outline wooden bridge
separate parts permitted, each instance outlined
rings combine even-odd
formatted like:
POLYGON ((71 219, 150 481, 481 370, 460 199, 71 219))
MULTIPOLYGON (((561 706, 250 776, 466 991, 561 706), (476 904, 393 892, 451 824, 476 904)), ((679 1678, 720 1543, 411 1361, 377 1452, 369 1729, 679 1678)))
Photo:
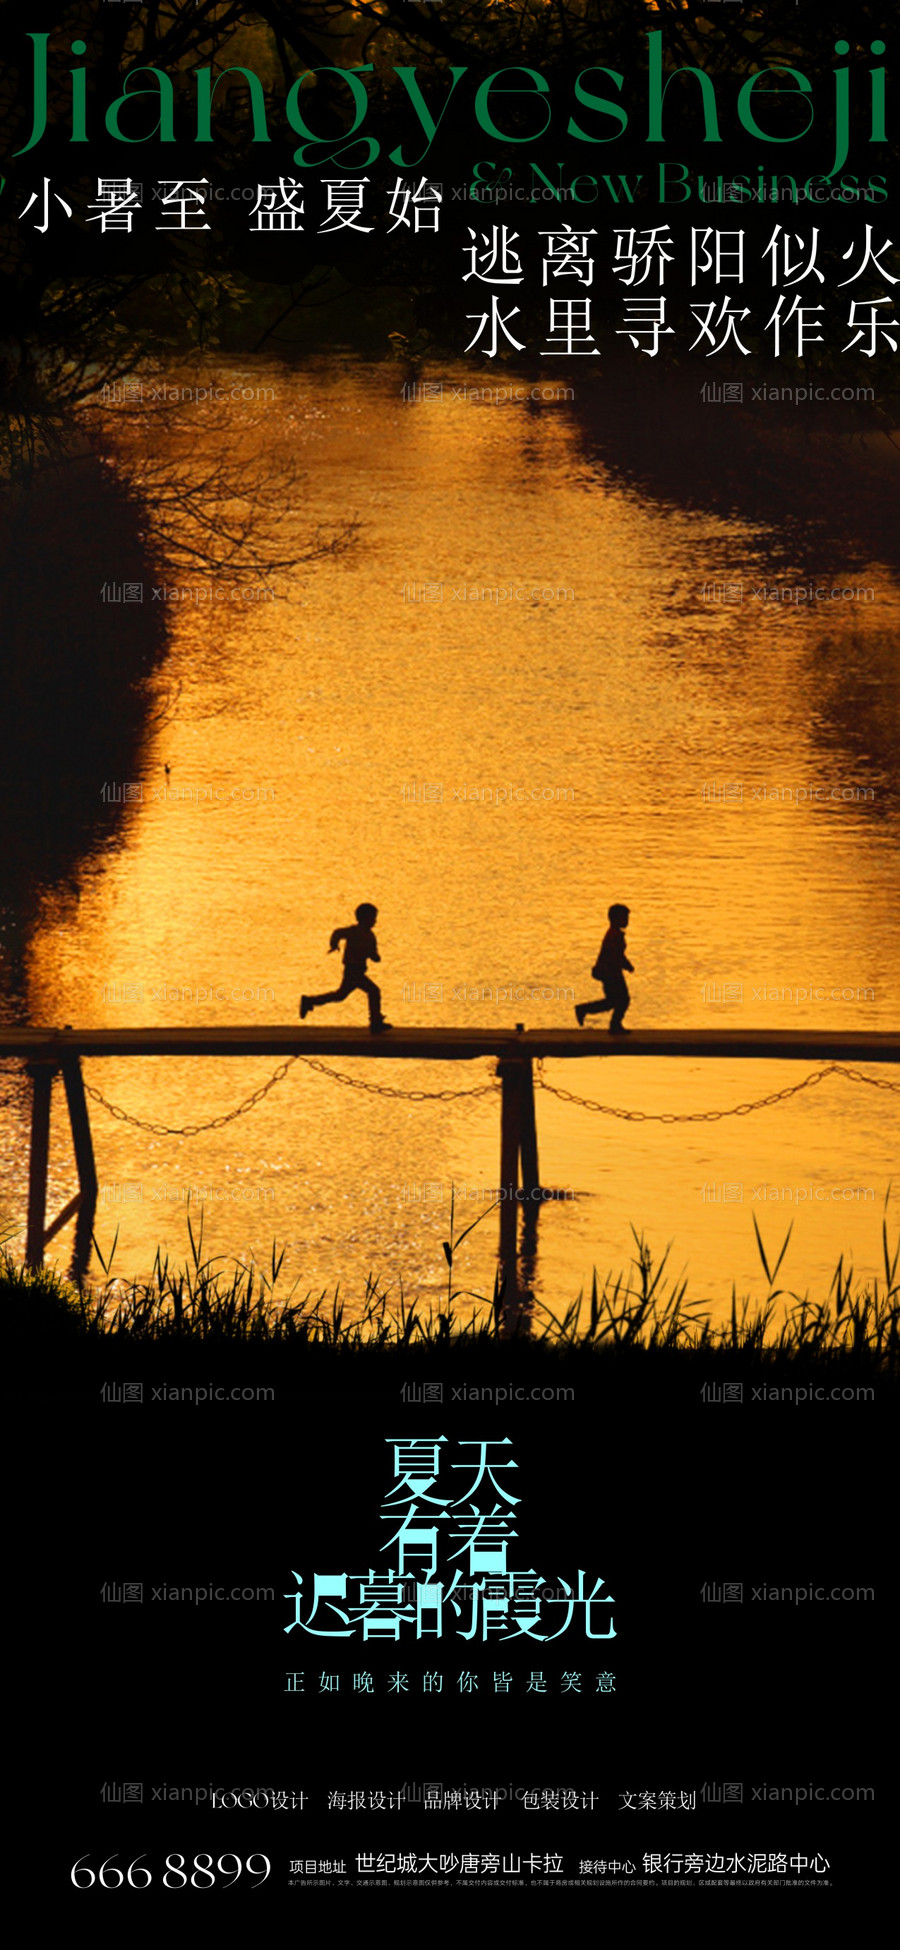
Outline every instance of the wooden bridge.
POLYGON ((900 1034, 894 1032, 733 1029, 638 1029, 619 1039, 602 1030, 401 1027, 376 1037, 364 1029, 248 1025, 244 1026, 105 1028, 97 1029, 0 1027, 0 1057, 21 1057, 32 1084, 26 1259, 31 1266, 42 1265, 46 1246, 70 1219, 76 1218, 74 1267, 83 1271, 88 1259, 98 1186, 89 1115, 81 1066, 82 1060, 135 1057, 332 1057, 375 1061, 464 1062, 486 1057, 496 1059, 501 1090, 500 1197, 500 1276, 516 1291, 517 1197, 540 1198, 533 1064, 536 1058, 624 1060, 658 1058, 877 1063, 900 1061, 900 1034), (63 1076, 80 1189, 48 1227, 46 1220, 51 1091, 54 1075, 63 1076))

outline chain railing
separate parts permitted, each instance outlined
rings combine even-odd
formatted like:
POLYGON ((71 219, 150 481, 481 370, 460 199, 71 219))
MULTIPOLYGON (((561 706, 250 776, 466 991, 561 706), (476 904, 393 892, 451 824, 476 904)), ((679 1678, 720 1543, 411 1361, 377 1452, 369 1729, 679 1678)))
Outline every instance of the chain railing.
POLYGON ((201 1124, 176 1127, 156 1123, 142 1119, 114 1104, 95 1086, 85 1083, 85 1093, 117 1120, 154 1135, 193 1137, 212 1130, 221 1129, 252 1109, 280 1082, 295 1063, 302 1062, 334 1081, 375 1095, 392 1098, 405 1098, 411 1101, 449 1101, 454 1099, 480 1097, 495 1092, 500 1086, 495 1080, 471 1089, 433 1091, 411 1090, 368 1082, 334 1070, 319 1060, 297 1054, 290 1057, 277 1067, 268 1080, 233 1109, 201 1124))
POLYGON ((267 1081, 233 1109, 201 1124, 176 1127, 156 1123, 142 1119, 114 1104, 95 1086, 85 1083, 85 1094, 100 1105, 114 1118, 142 1131, 161 1136, 196 1136, 209 1131, 223 1128, 254 1108, 284 1077, 299 1057, 293 1055, 280 1064, 267 1081))
MULTIPOLYGON (((266 1082, 229 1111, 202 1123, 176 1127, 143 1119, 112 1103, 96 1086, 85 1083, 85 1094, 118 1121, 157 1136, 192 1137, 227 1126, 260 1104, 298 1062, 344 1086, 381 1097, 416 1102, 441 1102, 480 1098, 497 1092, 500 1088, 499 1078, 469 1089, 429 1091, 375 1083, 339 1071, 315 1058, 294 1054, 279 1065, 266 1082)), ((835 1075, 895 1093, 900 1092, 900 1082, 865 1075, 862 1071, 836 1062, 825 1065, 797 1083, 728 1108, 686 1112, 653 1112, 605 1104, 549 1083, 542 1072, 543 1059, 539 1059, 535 1080, 538 1088, 560 1100, 595 1113, 630 1122, 689 1123, 712 1123, 731 1116, 743 1116, 789 1099, 835 1075)))
POLYGON ((494 1079, 483 1085, 468 1089, 431 1091, 403 1089, 399 1087, 372 1083, 334 1070, 318 1059, 303 1056, 303 1061, 311 1068, 336 1081, 356 1089, 380 1096, 391 1098, 404 1098, 410 1101, 447 1101, 459 1099, 480 1097, 497 1091, 500 1086, 498 1080, 494 1079))
POLYGON ((834 1062, 825 1066, 793 1085, 755 1100, 748 1101, 728 1108, 679 1113, 669 1112, 658 1113, 607 1105, 583 1097, 547 1082, 539 1068, 536 1080, 538 1086, 550 1095, 588 1110, 630 1122, 654 1121, 664 1124, 719 1121, 729 1116, 743 1116, 786 1100, 834 1075, 841 1075, 849 1080, 896 1092, 900 1091, 900 1083, 882 1078, 868 1077, 858 1070, 834 1062))

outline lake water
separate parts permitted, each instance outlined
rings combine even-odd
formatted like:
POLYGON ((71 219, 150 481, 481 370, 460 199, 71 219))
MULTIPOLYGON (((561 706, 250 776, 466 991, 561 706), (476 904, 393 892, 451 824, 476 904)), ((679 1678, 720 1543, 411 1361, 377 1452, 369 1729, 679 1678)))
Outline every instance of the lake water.
MULTIPOLYGON (((808 580, 806 554, 786 573, 791 543, 741 521, 647 499, 591 459, 575 403, 488 402, 454 396, 452 372, 429 398, 402 398, 403 371, 342 359, 295 370, 269 365, 214 373, 223 389, 270 387, 274 399, 189 403, 154 417, 152 438, 184 478, 221 455, 239 480, 263 455, 301 550, 348 519, 359 526, 346 551, 268 575, 224 601, 169 603, 170 643, 140 776, 74 891, 45 890, 29 953, 27 1015, 40 1024, 294 1022, 301 990, 334 985, 328 937, 364 899, 377 903, 384 1006, 393 1023, 570 1025, 574 1001, 597 993, 589 975, 612 899, 629 903, 634 1025, 898 1027, 896 667, 900 592, 887 566, 820 562, 820 583, 874 592, 799 604, 754 593, 808 580)), ((302 1292, 340 1287, 352 1312, 371 1272, 409 1294, 438 1295, 452 1184, 466 1224, 485 1210, 499 1173, 499 1107, 495 1096, 420 1105, 348 1089, 298 1063, 278 1089, 236 1124, 193 1140, 141 1135, 97 1109, 93 1117, 101 1190, 96 1229, 121 1274, 148 1270, 157 1246, 184 1257, 188 1192, 212 1252, 268 1258, 275 1238, 302 1292)), ((625 1124, 537 1095, 542 1179, 566 1195, 541 1209, 535 1295, 558 1312, 592 1277, 629 1262, 634 1224, 716 1311, 761 1282, 751 1219, 776 1246, 793 1217, 788 1284, 823 1293, 841 1251, 866 1272, 879 1269, 882 1207, 898 1153, 896 1097, 834 1078, 780 1107, 710 1125, 625 1124)), ((547 1079, 606 1102, 657 1112, 731 1106, 798 1080, 800 1065, 619 1061, 546 1064, 547 1079)), ((141 1117, 174 1127, 216 1116, 265 1081, 273 1062, 165 1061, 90 1064, 87 1079, 141 1117)), ((357 1065, 355 1073, 410 1088, 468 1088, 491 1077, 488 1065, 357 1065)), ((496 1214, 462 1248, 460 1284, 490 1287, 496 1214)), ((74 1188, 62 1100, 54 1097, 51 1214, 74 1188)), ((24 1108, 0 1189, 5 1210, 21 1219, 24 1108)), ((114 439, 126 455, 148 437, 148 417, 110 413, 114 439)), ((212 577, 173 569, 168 584, 208 590, 212 577)), ((359 995, 328 1018, 365 1022, 359 995)))

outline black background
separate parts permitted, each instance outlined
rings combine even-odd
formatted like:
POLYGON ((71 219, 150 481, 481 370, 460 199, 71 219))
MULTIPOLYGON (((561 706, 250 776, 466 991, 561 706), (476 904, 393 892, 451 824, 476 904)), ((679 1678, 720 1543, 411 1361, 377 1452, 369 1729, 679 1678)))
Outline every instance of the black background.
MULTIPOLYGON (((166 1367, 132 1355, 125 1379, 144 1380, 143 1403, 99 1401, 99 1369, 82 1392, 35 1398, 27 1469, 40 1471, 50 1435, 59 1466, 45 1488, 28 1587, 31 1701, 41 1701, 42 1736, 34 1744, 43 1873, 64 1892, 72 1864, 84 1854, 92 1868, 117 1851, 121 1867, 146 1849, 155 1887, 130 1903, 156 1898, 166 1853, 265 1852, 273 1866, 264 1894, 287 1890, 291 1861, 343 1859, 356 1886, 356 1852, 561 1854, 566 1879, 586 1860, 632 1862, 637 1883, 646 1851, 826 1856, 830 1883, 860 1889, 873 1872, 873 1801, 772 1802, 753 1788, 874 1788, 884 1650, 875 1622, 885 1612, 877 1524, 881 1402, 753 1402, 705 1402, 692 1372, 655 1391, 624 1387, 604 1358, 565 1378, 552 1359, 531 1368, 525 1386, 573 1381, 575 1402, 488 1404, 449 1400, 466 1378, 459 1362, 441 1407, 401 1401, 407 1375, 421 1385, 422 1368, 375 1356, 304 1394, 283 1385, 271 1360, 274 1403, 152 1402, 166 1367), (457 1638, 450 1613, 440 1642, 321 1639, 283 1628, 293 1615, 294 1569, 311 1592, 313 1573, 388 1567, 380 1507, 393 1483, 390 1438, 444 1436, 447 1461, 466 1458, 456 1441, 511 1436, 519 1504, 508 1566, 574 1582, 579 1568, 611 1594, 615 1639, 586 1642, 576 1623, 551 1646, 457 1638), (328 1810, 329 1791, 407 1789, 423 1782, 503 1790, 497 1810, 328 1810), (303 1791, 303 1810, 210 1809, 170 1795, 198 1787, 303 1791), (875 1602, 752 1601, 753 1586, 875 1586, 875 1602), (275 1602, 152 1601, 152 1586, 272 1587, 275 1602), (516 1790, 592 1791, 593 1809, 568 1813, 523 1808, 516 1790), (693 1811, 625 1809, 645 1790, 695 1793, 693 1811), (140 1805, 104 1803, 103 1783, 142 1782, 140 1805), (743 1584, 743 1604, 703 1602, 701 1589, 728 1580, 743 1584), (703 1783, 741 1782, 741 1803, 703 1804, 703 1783), (103 1602, 102 1586, 142 1582, 143 1604, 103 1602), (422 1694, 423 1669, 444 1670, 443 1693, 422 1694), (373 1672, 375 1695, 352 1694, 353 1671, 373 1672), (387 1673, 408 1672, 409 1693, 387 1695, 387 1673), (561 1693, 562 1670, 582 1672, 582 1692, 561 1693), (547 1694, 524 1692, 532 1668, 546 1673, 547 1694), (510 1694, 493 1693, 494 1669, 515 1674, 510 1694), (478 1673, 478 1693, 459 1694, 459 1670, 478 1673), (340 1692, 320 1694, 319 1672, 338 1672, 340 1692), (305 1670, 305 1694, 287 1692, 287 1671, 305 1670), (52 1727, 54 1800, 44 1800, 52 1727), (598 1671, 615 1673, 615 1692, 596 1692, 598 1671)), ((198 1385, 236 1385, 211 1367, 198 1385)))

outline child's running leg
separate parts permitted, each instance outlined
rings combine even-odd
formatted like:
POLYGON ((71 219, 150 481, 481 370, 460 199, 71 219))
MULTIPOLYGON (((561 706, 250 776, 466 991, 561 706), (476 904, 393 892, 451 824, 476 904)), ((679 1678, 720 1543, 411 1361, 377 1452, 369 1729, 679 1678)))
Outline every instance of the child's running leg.
POLYGON ((366 993, 369 1006, 369 1029, 374 1033, 390 1027, 383 1017, 381 1007, 381 991, 375 982, 367 976, 363 976, 358 981, 356 985, 366 993))
POLYGON ((614 993, 612 1006, 613 1010, 609 1027, 609 1034, 626 1034, 631 1033, 624 1027, 623 1018, 630 1005, 630 993, 624 979, 617 984, 614 993))
POLYGON ((600 1000, 576 1005, 575 1012, 579 1025, 583 1026, 585 1017, 592 1014, 606 1012, 614 1007, 614 1003, 605 997, 600 1000))
POLYGON ((302 1020, 312 1009, 344 1000, 352 991, 356 984, 348 981, 345 973, 340 988, 333 991, 316 996, 302 995, 300 1003, 300 1015, 302 1020))

